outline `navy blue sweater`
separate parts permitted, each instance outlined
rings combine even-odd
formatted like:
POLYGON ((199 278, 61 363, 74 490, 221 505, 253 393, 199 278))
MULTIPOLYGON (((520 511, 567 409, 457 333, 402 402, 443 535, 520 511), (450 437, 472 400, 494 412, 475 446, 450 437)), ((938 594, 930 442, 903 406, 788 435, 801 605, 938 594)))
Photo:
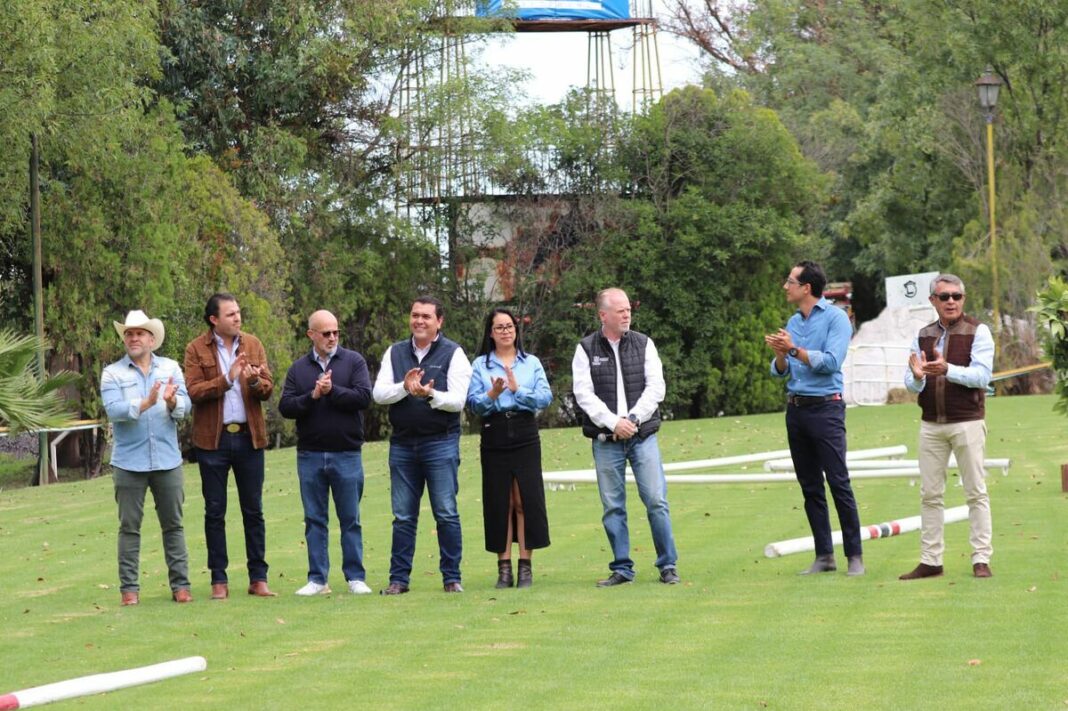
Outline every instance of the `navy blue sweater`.
POLYGON ((278 409, 284 417, 297 420, 298 450, 319 451, 346 451, 359 450, 364 442, 362 410, 367 409, 372 402, 371 383, 365 359, 357 352, 339 347, 326 368, 331 371, 332 389, 328 394, 316 400, 311 396, 318 378, 323 372, 311 353, 295 361, 288 371, 278 409))

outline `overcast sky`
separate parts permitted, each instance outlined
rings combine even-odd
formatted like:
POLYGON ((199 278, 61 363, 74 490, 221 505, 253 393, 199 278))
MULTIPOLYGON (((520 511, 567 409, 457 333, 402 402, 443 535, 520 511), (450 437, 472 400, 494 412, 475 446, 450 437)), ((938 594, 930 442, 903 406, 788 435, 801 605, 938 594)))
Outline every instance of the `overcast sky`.
MULTIPOLYGON (((558 103, 571 86, 585 87, 587 78, 587 57, 588 35, 584 32, 567 33, 517 33, 488 41, 480 60, 492 66, 507 66, 528 70, 532 75, 525 92, 532 100, 541 103, 558 103)), ((680 86, 699 82, 701 74, 698 50, 692 45, 660 30, 657 35, 664 93, 680 86)), ((617 100, 622 108, 630 109, 632 101, 632 29, 626 28, 611 32, 615 84, 617 100)))

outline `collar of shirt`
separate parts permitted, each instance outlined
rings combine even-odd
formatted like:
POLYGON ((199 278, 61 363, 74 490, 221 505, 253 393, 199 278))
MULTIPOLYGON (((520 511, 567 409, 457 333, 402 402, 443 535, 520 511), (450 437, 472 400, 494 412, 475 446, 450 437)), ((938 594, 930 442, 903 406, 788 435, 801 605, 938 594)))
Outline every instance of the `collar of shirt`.
POLYGON ((311 352, 312 359, 325 371, 331 359, 332 359, 337 355, 338 347, 336 344, 335 347, 328 352, 325 359, 320 356, 317 350, 313 348, 311 352))
MULTIPOLYGON (((225 344, 224 340, 212 329, 212 336, 215 343, 220 352, 226 353, 225 344)), ((240 344, 240 334, 239 334, 233 338, 233 345, 229 352, 231 356, 237 352, 240 344)))
MULTIPOLYGON (((494 367, 495 366, 503 370, 504 365, 496 353, 496 351, 490 351, 489 355, 490 367, 494 367)), ((517 350, 515 361, 516 364, 523 363, 526 359, 526 355, 517 350)), ((483 355, 483 360, 486 358, 483 355)))
POLYGON ((418 361, 421 362, 422 360, 427 354, 434 344, 441 336, 440 331, 431 342, 424 348, 419 348, 416 343, 413 335, 411 342, 412 347, 418 361))

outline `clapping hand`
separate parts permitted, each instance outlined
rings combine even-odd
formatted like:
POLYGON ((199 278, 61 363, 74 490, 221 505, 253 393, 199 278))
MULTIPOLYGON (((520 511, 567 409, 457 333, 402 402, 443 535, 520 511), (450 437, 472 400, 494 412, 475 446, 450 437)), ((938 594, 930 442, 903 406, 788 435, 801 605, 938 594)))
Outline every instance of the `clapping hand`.
MULTIPOLYGON (((174 381, 174 377, 171 376, 163 389, 163 399, 169 411, 173 411, 177 404, 177 396, 178 385, 174 381)), ((157 382, 155 390, 158 395, 159 386, 159 382, 157 382)))

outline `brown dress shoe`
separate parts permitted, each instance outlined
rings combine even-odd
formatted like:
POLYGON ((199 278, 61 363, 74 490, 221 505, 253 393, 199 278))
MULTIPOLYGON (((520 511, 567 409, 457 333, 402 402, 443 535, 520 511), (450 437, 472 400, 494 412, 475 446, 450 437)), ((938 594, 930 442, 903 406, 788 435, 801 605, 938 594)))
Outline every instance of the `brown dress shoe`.
POLYGON ((462 585, 458 582, 451 582, 444 584, 443 588, 445 593, 460 593, 464 592, 462 585))
POLYGON ((973 573, 975 578, 988 578, 992 577, 992 572, 988 564, 980 562, 973 564, 973 573))
POLYGON ((121 606, 130 606, 139 604, 139 592, 134 591, 121 592, 121 606))
POLYGON ((385 595, 398 595, 407 593, 410 589, 405 585, 398 582, 391 582, 386 588, 380 591, 380 594, 385 595))
POLYGON ((261 597, 272 597, 277 596, 277 593, 270 591, 266 581, 261 580, 259 581, 255 581, 251 583, 248 589, 248 594, 261 597))
POLYGON ((193 601, 193 598, 189 590, 185 588, 179 588, 172 593, 173 600, 177 603, 189 603, 193 601))
POLYGON ((211 599, 216 600, 224 600, 228 598, 229 594, 227 583, 213 583, 211 586, 211 599))
POLYGON ((933 577, 938 577, 943 575, 943 566, 940 565, 936 566, 929 565, 921 562, 915 569, 903 575, 899 576, 899 580, 910 580, 933 577))

